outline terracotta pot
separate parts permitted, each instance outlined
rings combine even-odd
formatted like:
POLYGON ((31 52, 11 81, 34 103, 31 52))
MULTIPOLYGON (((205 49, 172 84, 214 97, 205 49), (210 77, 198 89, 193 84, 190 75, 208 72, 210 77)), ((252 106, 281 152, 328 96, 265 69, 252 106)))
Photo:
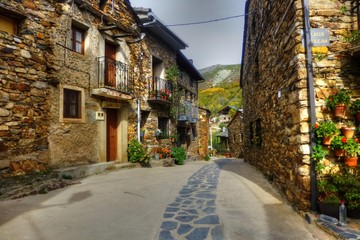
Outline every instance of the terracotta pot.
POLYGON ((344 156, 345 152, 345 150, 343 149, 335 149, 335 155, 339 157, 344 156))
POLYGON ((331 146, 331 142, 333 137, 324 137, 323 140, 323 145, 329 146, 330 144, 331 146))
POLYGON ((355 114, 354 113, 354 117, 357 122, 360 122, 360 112, 359 112, 355 114))
POLYGON ((334 110, 333 111, 334 116, 339 117, 344 117, 346 108, 346 105, 344 104, 340 104, 336 105, 334 110))
POLYGON ((353 138, 355 132, 355 128, 353 127, 342 127, 341 129, 343 136, 344 136, 349 139, 352 138, 353 138))
POLYGON ((345 157, 344 160, 345 164, 350 167, 356 167, 357 165, 357 163, 358 157, 345 157))

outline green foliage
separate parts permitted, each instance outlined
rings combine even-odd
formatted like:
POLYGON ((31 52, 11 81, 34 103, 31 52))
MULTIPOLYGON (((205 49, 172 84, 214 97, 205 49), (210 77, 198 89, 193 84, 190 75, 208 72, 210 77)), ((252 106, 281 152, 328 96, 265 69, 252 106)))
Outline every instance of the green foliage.
POLYGON ((342 104, 349 105, 350 103, 350 98, 349 91, 345 89, 341 89, 340 92, 337 93, 333 95, 331 95, 327 98, 325 99, 326 107, 330 109, 333 109, 337 106, 335 105, 342 104))
POLYGON ((129 142, 127 150, 128 154, 129 162, 133 163, 137 162, 144 163, 149 163, 150 159, 150 157, 147 152, 147 150, 143 145, 139 143, 137 139, 133 139, 129 142))
POLYGON ((344 40, 347 42, 352 42, 358 40, 356 39, 360 39, 360 30, 353 30, 355 31, 350 31, 344 36, 344 40))
POLYGON ((327 154, 329 153, 328 150, 324 150, 323 146, 320 144, 318 144, 313 147, 313 151, 312 158, 317 161, 324 159, 327 154))
POLYGON ((356 100, 351 102, 350 107, 350 109, 349 107, 351 113, 353 114, 357 114, 355 113, 360 112, 360 99, 358 99, 356 100))
POLYGON ((334 122, 330 121, 323 121, 318 124, 314 124, 316 125, 314 126, 317 137, 322 138, 327 137, 331 137, 336 134, 339 134, 340 132, 338 128, 336 126, 334 122))
POLYGON ((360 153, 360 151, 358 143, 356 143, 354 139, 350 138, 352 139, 347 139, 346 143, 344 145, 345 155, 349 157, 357 157, 360 153))
POLYGON ((314 57, 316 61, 321 61, 326 58, 326 54, 322 53, 316 53, 315 52, 314 57))
POLYGON ((173 158, 174 156, 175 162, 175 163, 179 165, 183 165, 186 158, 186 152, 184 148, 180 146, 181 147, 175 147, 171 149, 171 154, 173 158))
POLYGON ((207 154, 204 158, 205 161, 209 161, 210 160, 210 156, 208 155, 207 154))
POLYGON ((172 65, 171 67, 167 69, 165 75, 166 73, 166 78, 173 81, 177 80, 181 75, 181 71, 180 71, 178 66, 176 65, 172 65))
POLYGON ((332 151, 333 150, 340 149, 344 149, 344 146, 347 141, 346 137, 342 136, 336 136, 332 139, 331 144, 332 151))
POLYGON ((238 108, 242 108, 242 92, 240 89, 240 65, 217 65, 201 70, 200 71, 206 80, 205 82, 199 85, 199 105, 208 109, 213 113, 216 113, 226 105, 230 106, 234 106, 238 108))
POLYGON ((347 8, 345 4, 343 4, 340 9, 341 13, 344 14, 345 14, 345 13, 347 10, 347 8))

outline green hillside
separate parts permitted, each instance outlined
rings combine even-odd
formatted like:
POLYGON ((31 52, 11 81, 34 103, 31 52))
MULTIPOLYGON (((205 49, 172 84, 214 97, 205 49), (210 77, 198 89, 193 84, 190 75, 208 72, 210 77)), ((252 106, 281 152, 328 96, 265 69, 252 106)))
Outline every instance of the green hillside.
POLYGON ((200 70, 201 73, 204 77, 206 79, 204 83, 199 84, 199 105, 210 110, 214 115, 225 106, 234 106, 240 108, 242 107, 242 92, 240 88, 240 65, 216 65, 200 70))

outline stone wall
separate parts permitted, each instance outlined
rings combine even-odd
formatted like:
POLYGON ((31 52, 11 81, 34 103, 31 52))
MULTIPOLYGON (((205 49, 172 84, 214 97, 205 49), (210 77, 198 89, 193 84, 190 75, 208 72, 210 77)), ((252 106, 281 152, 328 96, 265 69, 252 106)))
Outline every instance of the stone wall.
POLYGON ((198 121, 199 129, 199 133, 198 131, 199 137, 199 155, 203 157, 208 156, 209 154, 209 148, 208 150, 210 136, 209 135, 210 124, 209 119, 210 121, 210 116, 211 112, 208 110, 203 108, 199 108, 199 123, 198 121))
POLYGON ((49 124, 50 97, 51 89, 49 74, 53 72, 56 67, 54 64, 54 55, 53 51, 54 43, 52 40, 52 29, 56 25, 55 8, 49 1, 42 1, 42 4, 34 4, 33 1, 24 0, 22 5, 16 1, 5 1, 0 4, 0 8, 12 11, 11 15, 20 17, 17 35, 0 32, 0 168, 8 166, 9 161, 24 156, 29 159, 37 159, 43 161, 48 161, 47 151, 48 147, 47 139, 49 124))
MULTIPOLYGON (((247 17, 247 29, 242 75, 242 81, 244 105, 244 128, 248 130, 244 132, 244 152, 246 160, 254 164, 271 179, 278 188, 297 209, 310 209, 310 124, 307 82, 307 73, 305 59, 305 50, 301 42, 301 30, 303 25, 302 10, 302 4, 300 0, 288 3, 279 0, 270 2, 250 1, 248 12, 255 12, 247 17)), ((345 50, 348 44, 343 41, 343 37, 347 30, 353 28, 349 11, 343 13, 341 9, 344 3, 350 10, 350 2, 310 0, 310 20, 312 28, 328 28, 330 32, 330 47, 313 48, 314 55, 313 60, 316 101, 317 121, 331 116, 324 114, 324 100, 331 91, 344 87, 350 89, 354 96, 358 96, 359 83, 358 66, 354 68, 354 62, 345 50)))
POLYGON ((244 157, 243 156, 243 147, 244 149, 243 142, 243 132, 244 134, 243 121, 242 112, 238 111, 236 114, 228 125, 227 128, 228 128, 229 144, 230 153, 231 153, 233 157, 240 158, 244 157))

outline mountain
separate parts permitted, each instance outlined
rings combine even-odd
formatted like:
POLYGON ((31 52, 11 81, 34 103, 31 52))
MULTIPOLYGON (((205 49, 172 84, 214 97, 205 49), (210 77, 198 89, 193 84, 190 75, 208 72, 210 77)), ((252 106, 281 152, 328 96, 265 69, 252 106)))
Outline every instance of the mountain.
POLYGON ((214 114, 226 106, 234 106, 240 108, 242 107, 242 92, 240 88, 240 64, 235 65, 216 65, 212 66, 199 70, 206 80, 204 82, 199 84, 199 105, 210 110, 214 114))

